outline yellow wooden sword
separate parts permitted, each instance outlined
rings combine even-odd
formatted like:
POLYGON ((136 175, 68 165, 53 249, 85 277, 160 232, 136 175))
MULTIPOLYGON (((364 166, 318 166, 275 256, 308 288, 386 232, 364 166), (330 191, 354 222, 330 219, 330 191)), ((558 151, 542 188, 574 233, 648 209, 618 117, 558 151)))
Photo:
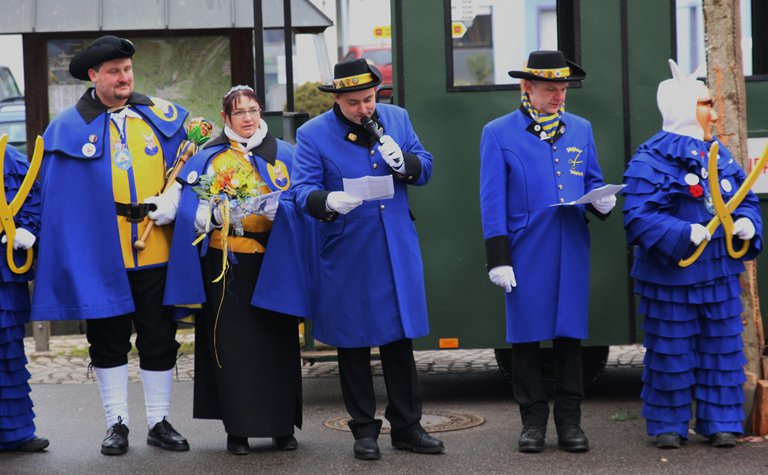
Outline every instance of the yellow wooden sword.
POLYGON ((15 273, 20 274, 24 273, 30 269, 33 259, 33 250, 28 248, 25 263, 20 267, 16 266, 13 255, 14 251, 13 244, 16 233, 16 227, 13 219, 22 206, 33 186, 41 165, 44 149, 43 140, 39 135, 36 139, 33 155, 29 165, 29 169, 16 194, 9 204, 6 198, 4 179, 4 171, 5 153, 8 140, 7 134, 3 134, 0 138, 0 181, 2 185, 0 189, 0 225, 5 233, 7 239, 6 256, 10 270, 15 273))
MULTIPOLYGON (((713 204, 716 214, 709 222, 706 228, 712 236, 721 223, 723 227, 728 254, 736 260, 746 254, 750 245, 749 240, 743 242, 742 247, 738 251, 733 248, 733 230, 734 222, 731 214, 741 203, 761 173, 768 159, 768 145, 766 146, 760 159, 737 191, 726 204, 724 201, 720 189, 717 163, 719 148, 718 142, 713 142, 709 153, 708 168, 709 172, 708 181, 713 204)), ((690 266, 701 255, 709 240, 703 240, 691 256, 677 262, 680 267, 690 266)))

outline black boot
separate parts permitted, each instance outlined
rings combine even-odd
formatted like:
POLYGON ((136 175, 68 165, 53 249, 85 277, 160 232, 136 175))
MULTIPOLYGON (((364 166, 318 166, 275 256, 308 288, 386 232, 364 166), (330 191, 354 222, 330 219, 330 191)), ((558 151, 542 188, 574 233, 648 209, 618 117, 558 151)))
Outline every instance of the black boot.
POLYGON ((532 425, 524 427, 518 440, 518 450, 523 453, 539 453, 544 449, 546 428, 543 426, 532 425))
POLYGON ((558 438, 558 446, 564 450, 570 452, 585 452, 589 450, 589 445, 587 437, 578 425, 565 425, 563 426, 557 426, 558 438))
POLYGON ((247 437, 234 436, 227 434, 227 449, 229 453, 236 455, 246 455, 250 453, 250 448, 247 437))
POLYGON ((355 458, 362 460, 377 460, 381 458, 380 450, 379 449, 376 438, 372 437, 364 437, 356 440, 355 441, 353 449, 355 458))
POLYGON ((276 447, 280 450, 287 451, 296 450, 298 447, 298 443, 295 437, 291 433, 291 435, 282 436, 273 438, 273 442, 276 447))
POLYGON ((397 449, 410 450, 417 453, 432 454, 444 453, 444 446, 442 441, 431 436, 419 425, 403 433, 392 433, 392 446, 397 449))
POLYGON ((49 446, 49 442, 46 438, 37 437, 21 444, 11 450, 25 452, 37 452, 45 450, 49 446))
POLYGON ((156 424, 148 433, 147 444, 154 446, 161 447, 162 449, 174 451, 184 451, 189 450, 189 445, 186 439, 174 429, 164 416, 162 421, 156 424))
POLYGON ((681 447, 682 438, 679 434, 675 433, 663 433, 656 436, 656 447, 662 449, 676 449, 681 447))
POLYGON ((736 446, 736 434, 729 432, 718 432, 710 436, 709 440, 711 445, 718 448, 731 448, 736 446))

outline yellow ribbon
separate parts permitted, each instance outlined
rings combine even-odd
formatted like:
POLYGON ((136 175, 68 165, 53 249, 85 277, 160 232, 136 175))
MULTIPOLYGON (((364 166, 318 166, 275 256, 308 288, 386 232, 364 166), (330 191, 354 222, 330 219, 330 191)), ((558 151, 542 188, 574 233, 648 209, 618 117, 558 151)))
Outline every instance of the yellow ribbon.
POLYGON ((16 233, 16 228, 13 218, 19 211, 30 192, 41 166, 44 147, 43 140, 39 135, 36 139, 32 159, 29 164, 29 169, 12 201, 8 203, 6 197, 4 179, 4 161, 8 137, 6 133, 0 136, 0 179, 3 183, 0 187, 0 225, 4 231, 7 239, 6 256, 10 270, 17 274, 22 274, 28 271, 31 267, 33 259, 33 250, 28 248, 25 263, 20 267, 16 266, 13 255, 14 251, 13 246, 16 233))
MULTIPOLYGON (((709 172, 708 181, 713 203, 716 213, 714 217, 710 220, 706 227, 710 234, 714 234, 720 224, 723 226, 728 254, 734 259, 738 259, 746 254, 750 245, 750 240, 744 241, 741 249, 737 251, 733 248, 733 231, 734 223, 731 214, 741 203, 761 173, 768 158, 768 145, 766 146, 760 159, 737 191, 726 204, 724 201, 720 189, 717 162, 719 147, 718 142, 714 142, 710 150, 708 165, 709 172)), ((691 256, 678 262, 679 267, 688 267, 698 259, 710 240, 703 240, 691 256)))

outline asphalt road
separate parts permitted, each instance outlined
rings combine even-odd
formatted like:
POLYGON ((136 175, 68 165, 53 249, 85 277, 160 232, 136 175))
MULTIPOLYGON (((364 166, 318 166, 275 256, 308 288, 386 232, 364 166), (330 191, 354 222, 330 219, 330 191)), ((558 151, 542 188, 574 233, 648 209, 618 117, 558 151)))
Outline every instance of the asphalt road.
MULTIPOLYGON (((570 454, 557 449, 554 427, 550 424, 546 450, 540 454, 521 454, 516 451, 516 440, 521 428, 516 406, 511 401, 511 388, 498 373, 489 371, 458 375, 421 375, 425 409, 475 414, 485 418, 485 423, 474 428, 437 434, 447 445, 444 455, 420 455, 392 450, 387 434, 380 437, 383 459, 371 462, 354 460, 351 433, 325 428, 323 422, 345 414, 336 378, 304 378, 304 428, 296 433, 300 446, 296 452, 280 452, 273 449, 268 439, 251 439, 252 453, 246 456, 231 456, 225 450, 225 436, 220 422, 191 419, 192 382, 174 383, 171 420, 175 427, 188 437, 192 448, 189 452, 173 453, 147 446, 145 440, 142 386, 136 383, 130 385, 131 434, 129 451, 125 456, 107 457, 98 452, 104 433, 103 415, 96 385, 90 384, 37 384, 32 387, 39 434, 51 439, 51 447, 43 454, 0 453, 0 472, 4 474, 107 473, 112 475, 134 473, 195 474, 202 473, 338 474, 347 473, 431 474, 435 473, 522 474, 655 474, 768 474, 768 443, 744 443, 733 449, 713 449, 696 437, 679 451, 659 451, 645 434, 637 395, 640 389, 639 369, 612 369, 591 388, 583 409, 583 426, 590 439, 592 450, 585 454, 570 454)), ((376 377, 376 384, 383 411, 385 393, 382 377, 376 377)))

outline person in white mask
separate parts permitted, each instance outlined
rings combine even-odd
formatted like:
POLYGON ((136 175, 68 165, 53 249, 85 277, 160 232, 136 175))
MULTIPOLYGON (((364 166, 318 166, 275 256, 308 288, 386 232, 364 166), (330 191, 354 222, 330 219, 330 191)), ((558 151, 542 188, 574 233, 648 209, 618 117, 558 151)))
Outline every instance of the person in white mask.
MULTIPOLYGON (((661 449, 679 448, 689 436, 689 420, 693 417, 692 404, 696 402, 696 433, 707 438, 714 447, 734 447, 736 435, 742 432, 744 365, 739 274, 745 270, 742 261, 754 259, 761 249, 761 215, 757 198, 751 191, 731 215, 734 221, 730 236, 726 236, 721 225, 712 235, 705 226, 715 214, 709 182, 709 149, 718 140, 711 129, 719 118, 709 90, 702 82, 682 74, 674 62, 669 60, 673 78, 660 82, 657 93, 657 103, 663 119, 662 129, 640 146, 630 162, 624 176, 625 188, 624 222, 628 244, 634 247, 634 262, 631 273, 636 283, 635 291, 640 297, 639 313, 643 314, 646 352, 642 396, 647 432, 661 449), (726 249, 726 237, 733 239, 733 248, 740 249, 744 241, 751 241, 749 251, 739 259, 731 258, 726 249), (679 265, 704 241, 709 241, 699 258, 686 267, 679 265)), ((720 143, 717 170, 720 192, 727 203, 745 180, 745 173, 726 148, 720 143)))

